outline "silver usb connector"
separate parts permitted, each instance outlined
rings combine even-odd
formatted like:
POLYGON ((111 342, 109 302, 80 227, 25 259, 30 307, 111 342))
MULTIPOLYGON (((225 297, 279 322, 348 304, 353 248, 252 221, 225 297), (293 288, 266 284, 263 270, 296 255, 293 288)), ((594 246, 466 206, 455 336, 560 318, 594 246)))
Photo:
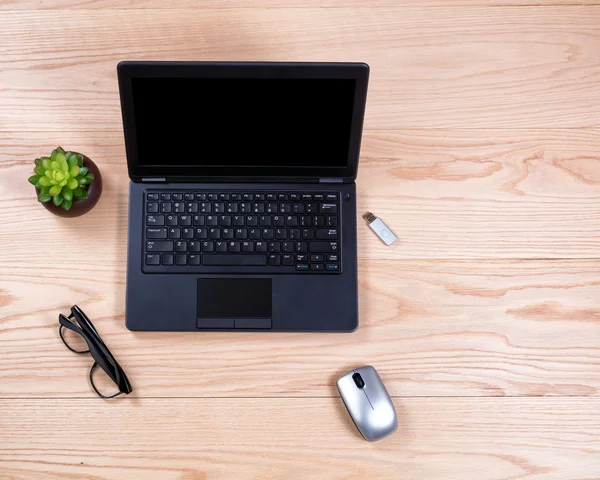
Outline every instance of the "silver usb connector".
POLYGON ((394 243, 397 239, 396 235, 389 228, 381 219, 377 217, 371 212, 368 212, 363 215, 363 217, 367 222, 369 226, 384 243, 389 246, 394 243))

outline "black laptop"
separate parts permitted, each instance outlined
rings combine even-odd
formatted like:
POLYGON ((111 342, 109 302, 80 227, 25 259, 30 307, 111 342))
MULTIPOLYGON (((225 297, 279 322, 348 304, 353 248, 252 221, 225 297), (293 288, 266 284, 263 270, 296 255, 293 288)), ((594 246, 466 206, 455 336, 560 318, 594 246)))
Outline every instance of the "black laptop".
POLYGON ((131 330, 164 331, 353 331, 358 327, 355 177, 357 172, 368 81, 369 67, 363 63, 126 62, 117 65, 130 184, 126 314, 126 326, 131 330))

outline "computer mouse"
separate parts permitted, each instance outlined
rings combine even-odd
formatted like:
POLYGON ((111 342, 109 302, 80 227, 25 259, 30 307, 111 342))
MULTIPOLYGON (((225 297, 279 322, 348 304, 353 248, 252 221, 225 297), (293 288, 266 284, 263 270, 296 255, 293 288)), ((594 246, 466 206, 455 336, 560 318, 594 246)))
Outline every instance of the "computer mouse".
POLYGON ((377 441, 395 432, 397 428, 397 415, 391 399, 375 368, 371 366, 365 366, 352 370, 337 381, 337 387, 348 411, 356 426, 364 438, 368 441, 377 441))

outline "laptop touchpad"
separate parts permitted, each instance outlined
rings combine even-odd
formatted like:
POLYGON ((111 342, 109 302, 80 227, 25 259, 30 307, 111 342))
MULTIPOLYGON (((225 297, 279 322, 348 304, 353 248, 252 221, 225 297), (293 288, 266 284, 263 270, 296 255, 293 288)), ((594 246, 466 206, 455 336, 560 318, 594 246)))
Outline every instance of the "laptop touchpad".
POLYGON ((272 286, 271 279, 255 278, 202 278, 197 280, 197 328, 217 329, 224 328, 260 329, 271 328, 272 320, 272 286))

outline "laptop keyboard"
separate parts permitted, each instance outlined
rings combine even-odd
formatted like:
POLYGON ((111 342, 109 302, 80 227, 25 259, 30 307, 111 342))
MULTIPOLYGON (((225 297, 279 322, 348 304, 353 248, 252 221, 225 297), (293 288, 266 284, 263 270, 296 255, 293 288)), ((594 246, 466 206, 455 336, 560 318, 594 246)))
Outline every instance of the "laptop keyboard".
POLYGON ((340 192, 262 192, 162 190, 147 190, 145 194, 144 215, 144 271, 209 271, 216 267, 221 271, 244 270, 240 267, 258 267, 266 273, 301 273, 326 274, 339 273, 341 269, 340 192))

